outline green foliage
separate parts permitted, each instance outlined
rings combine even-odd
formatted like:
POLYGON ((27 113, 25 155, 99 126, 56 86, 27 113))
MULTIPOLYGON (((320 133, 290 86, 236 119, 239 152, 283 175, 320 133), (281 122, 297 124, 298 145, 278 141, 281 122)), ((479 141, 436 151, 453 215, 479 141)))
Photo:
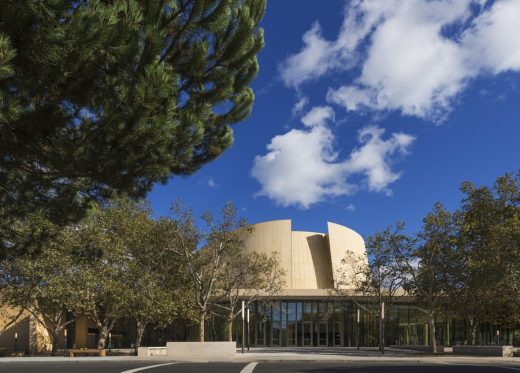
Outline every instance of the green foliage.
POLYGON ((242 121, 249 115, 255 97, 248 86, 258 71, 256 55, 263 46, 263 34, 258 25, 265 11, 265 0, 174 0, 164 1, 120 0, 116 1, 26 0, 27 1, 0 1, 0 243, 6 253, 25 248, 9 228, 14 220, 40 214, 60 225, 82 217, 90 202, 110 198, 117 194, 141 196, 156 182, 166 182, 172 174, 186 175, 219 156, 233 141, 230 125, 242 121))
POLYGON ((236 209, 232 203, 226 204, 217 219, 207 211, 199 220, 195 218, 191 210, 182 203, 178 202, 172 205, 172 218, 168 221, 170 225, 171 239, 169 247, 173 257, 181 265, 181 271, 188 296, 190 311, 184 316, 191 319, 199 324, 199 340, 204 342, 204 322, 222 302, 232 299, 234 308, 239 299, 237 293, 245 286, 252 285, 251 281, 260 280, 253 287, 252 291, 270 290, 270 286, 276 286, 281 283, 280 273, 277 269, 273 278, 273 267, 266 268, 270 265, 276 265, 276 259, 267 257, 251 255, 245 251, 243 240, 243 233, 248 232, 250 228, 246 221, 239 218, 236 209), (274 283, 269 284, 267 278, 273 279, 274 283))
POLYGON ((467 321, 469 343, 473 344, 478 342, 477 330, 480 323, 510 326, 518 325, 520 320, 520 175, 505 174, 497 179, 492 187, 478 187, 467 181, 461 187, 464 197, 458 210, 452 213, 446 210, 440 203, 436 203, 433 209, 424 219, 421 231, 415 236, 405 234, 403 223, 397 224, 366 238, 367 259, 347 250, 342 264, 348 269, 339 274, 337 285, 339 294, 344 294, 343 288, 354 285, 354 290, 388 303, 400 287, 418 301, 418 309, 428 315, 430 330, 430 344, 435 352, 435 316, 439 311, 467 321))
POLYGON ((160 325, 168 323, 185 311, 188 302, 180 284, 177 265, 168 255, 169 227, 152 219, 150 207, 144 203, 137 203, 126 200, 121 200, 102 206, 96 205, 86 219, 78 224, 70 225, 63 229, 53 225, 55 240, 46 240, 39 255, 21 255, 0 264, 0 283, 3 297, 10 306, 21 307, 38 316, 43 316, 52 322, 48 333, 55 335, 73 320, 65 321, 64 312, 68 311, 74 315, 89 317, 96 325, 100 334, 98 347, 103 348, 108 335, 118 319, 125 317, 135 318, 138 326, 137 346, 146 326, 151 323, 160 325))
POLYGON ((183 306, 182 297, 175 297, 180 293, 179 286, 174 280, 178 278, 174 272, 163 273, 164 268, 175 271, 176 262, 171 262, 165 267, 165 246, 164 225, 151 219, 151 210, 147 204, 122 200, 94 210, 90 216, 71 230, 70 249, 81 257, 80 269, 76 279, 81 285, 83 297, 81 305, 77 308, 77 312, 92 319, 97 325, 100 332, 98 347, 103 348, 108 334, 117 320, 123 317, 134 317, 138 326, 137 346, 145 327, 151 323, 162 324, 170 322, 179 315, 179 311, 183 306), (163 281, 169 276, 169 281, 163 281))
POLYGON ((3 304, 28 312, 47 330, 52 342, 52 353, 55 354, 57 350, 57 338, 66 326, 76 320, 66 318, 66 311, 72 312, 76 310, 82 302, 81 291, 81 284, 75 280, 78 272, 74 257, 69 254, 65 231, 58 232, 58 227, 49 224, 47 228, 54 233, 55 239, 47 242, 42 248, 40 255, 21 255, 10 261, 4 261, 0 263, 0 290, 3 304))
POLYGON ((403 289, 417 300, 417 309, 422 311, 428 316, 429 328, 429 341, 432 353, 437 352, 436 317, 437 313, 446 302, 446 295, 450 288, 449 275, 453 263, 452 259, 456 234, 452 215, 439 203, 436 203, 433 209, 423 220, 423 227, 415 238, 409 237, 405 238, 408 245, 396 245, 394 254, 400 264, 399 269, 403 289))
POLYGON ((455 213, 457 233, 456 247, 451 258, 450 282, 451 286, 449 293, 455 310, 459 315, 463 315, 469 320, 473 343, 477 343, 475 333, 479 322, 488 321, 505 325, 513 325, 520 322, 520 262, 519 258, 520 246, 520 239, 518 222, 520 218, 520 178, 509 174, 498 178, 492 188, 486 187, 477 187, 471 183, 463 183, 461 190, 465 194, 460 209, 455 213))
POLYGON ((407 250, 414 243, 409 237, 403 233, 404 227, 404 223, 397 223, 394 227, 390 226, 384 230, 366 238, 366 249, 369 263, 363 286, 365 293, 374 295, 378 298, 379 302, 384 301, 390 303, 397 290, 402 286, 402 278, 400 274, 402 270, 402 264, 397 258, 396 253, 398 249, 407 250))
MULTIPOLYGON (((215 303, 215 308, 219 311, 224 311, 228 324, 228 340, 233 341, 232 325, 234 321, 241 311, 242 301, 247 308, 256 300, 266 303, 270 302, 273 296, 279 295, 285 285, 285 272, 281 267, 277 253, 269 255, 265 253, 260 253, 253 251, 249 251, 244 248, 232 259, 232 264, 225 267, 218 286, 226 293, 225 302, 215 303)), ((249 233, 249 229, 243 232, 249 233)))
POLYGON ((433 209, 423 220, 423 226, 416 238, 407 238, 411 245, 401 245, 396 247, 395 255, 400 263, 400 274, 403 279, 403 288, 417 299, 419 303, 426 306, 428 313, 433 313, 438 310, 448 286, 449 274, 453 264, 452 258, 455 245, 456 233, 452 214, 445 210, 441 203, 436 203, 433 209))

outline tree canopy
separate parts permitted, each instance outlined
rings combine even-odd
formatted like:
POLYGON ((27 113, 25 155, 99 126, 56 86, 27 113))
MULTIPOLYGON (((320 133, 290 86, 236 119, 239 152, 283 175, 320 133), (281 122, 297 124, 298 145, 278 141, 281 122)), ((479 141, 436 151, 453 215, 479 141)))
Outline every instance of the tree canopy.
MULTIPOLYGON (((260 296, 268 297, 279 292, 283 286, 285 273, 281 270, 278 258, 274 255, 258 254, 245 248, 244 235, 251 231, 252 227, 247 224, 246 220, 239 217, 235 206, 231 203, 226 204, 217 218, 207 211, 198 221, 192 211, 179 201, 172 205, 172 217, 168 220, 170 224, 171 240, 168 250, 173 254, 172 263, 179 263, 192 311, 185 315, 199 325, 199 341, 205 341, 205 320, 218 310, 225 311, 230 332, 232 322, 236 316, 239 301, 243 300, 249 303, 260 296)), ((228 331, 228 338, 233 339, 228 331)))
POLYGON ((415 235, 405 233, 402 222, 366 238, 366 242, 369 264, 367 268, 364 260, 347 250, 343 262, 348 265, 350 276, 340 277, 343 282, 337 285, 354 284, 357 291, 391 303, 391 295, 399 288, 416 299, 417 309, 423 311, 428 317, 432 352, 436 351, 436 316, 441 313, 466 321, 468 344, 478 343, 478 327, 483 324, 494 326, 511 326, 520 323, 520 175, 506 174, 497 178, 492 187, 477 186, 470 182, 464 182, 461 186, 463 198, 458 209, 452 212, 445 209, 440 203, 436 203, 433 210, 424 217, 422 229, 415 235))
POLYGON ((249 84, 258 72, 256 55, 263 46, 263 30, 257 26, 265 11, 265 0, 150 0, 86 1, 58 0, 40 1, 0 1, 0 244, 4 251, 15 252, 21 233, 12 227, 16 220, 41 215, 57 223, 66 223, 82 217, 91 200, 101 200, 119 194, 142 196, 156 182, 166 182, 172 174, 183 175, 192 173, 205 163, 218 157, 233 142, 231 124, 244 120, 250 113, 254 96, 249 84))

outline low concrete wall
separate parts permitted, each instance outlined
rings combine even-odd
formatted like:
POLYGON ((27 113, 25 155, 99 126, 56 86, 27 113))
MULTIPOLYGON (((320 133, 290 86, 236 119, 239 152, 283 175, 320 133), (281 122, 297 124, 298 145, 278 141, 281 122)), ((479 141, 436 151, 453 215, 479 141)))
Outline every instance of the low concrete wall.
POLYGON ((138 356, 140 357, 161 356, 166 356, 167 348, 165 347, 139 347, 138 350, 138 356))
POLYGON ((462 346, 453 346, 453 353, 456 354, 474 355, 483 356, 493 356, 512 357, 514 350, 512 346, 478 346, 464 345, 462 346))
POLYGON ((236 342, 168 342, 166 347, 167 351, 167 356, 177 359, 194 358, 230 358, 235 357, 236 351, 236 342))
MULTIPOLYGON (((431 350, 430 346, 418 345, 391 345, 391 348, 398 349, 415 351, 422 352, 431 352, 431 350)), ((436 353, 440 353, 444 352, 444 346, 438 346, 440 345, 436 346, 436 353)))

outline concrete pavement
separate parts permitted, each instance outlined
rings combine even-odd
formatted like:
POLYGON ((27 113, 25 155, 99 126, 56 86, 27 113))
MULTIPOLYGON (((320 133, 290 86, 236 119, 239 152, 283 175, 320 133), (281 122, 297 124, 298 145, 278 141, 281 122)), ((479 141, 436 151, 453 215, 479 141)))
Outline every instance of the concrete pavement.
POLYGON ((241 363, 237 362, 186 363, 176 362, 162 363, 119 361, 112 360, 103 362, 99 361, 37 362, 27 362, 0 364, 0 373, 135 373, 193 373, 198 372, 209 373, 317 373, 337 373, 341 372, 356 373, 487 373, 512 373, 520 371, 520 367, 516 366, 484 364, 447 364, 407 363, 399 362, 395 363, 374 361, 370 362, 338 362, 306 361, 308 362, 289 361, 241 363))
MULTIPOLYGON (((520 357, 514 357, 509 358, 501 357, 461 356, 448 353, 436 355, 431 355, 417 352, 387 348, 383 356, 376 348, 363 348, 358 351, 354 348, 337 347, 309 348, 297 348, 253 348, 248 352, 241 354, 241 349, 237 349, 237 353, 234 359, 211 359, 212 362, 228 362, 235 363, 262 362, 299 362, 304 361, 329 362, 376 363, 398 363, 409 364, 413 363, 430 364, 491 364, 520 366, 520 357)), ((70 357, 56 356, 58 357, 20 357, 12 358, 8 357, 0 358, 0 366, 7 364, 15 364, 24 362, 31 363, 82 362, 116 362, 151 363, 159 364, 173 361, 170 357, 164 356, 142 358, 134 356, 82 357, 68 358, 70 357)), ((182 359, 188 362, 208 362, 208 359, 199 359, 182 359)))

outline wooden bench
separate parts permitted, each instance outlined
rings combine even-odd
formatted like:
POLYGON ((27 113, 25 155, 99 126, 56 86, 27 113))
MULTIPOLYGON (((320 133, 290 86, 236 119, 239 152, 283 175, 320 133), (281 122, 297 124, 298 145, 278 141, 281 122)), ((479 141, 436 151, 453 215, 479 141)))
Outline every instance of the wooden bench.
POLYGON ((69 357, 73 357, 76 355, 82 355, 80 354, 89 355, 97 355, 101 357, 105 357, 106 355, 106 350, 104 349, 68 349, 69 357))

